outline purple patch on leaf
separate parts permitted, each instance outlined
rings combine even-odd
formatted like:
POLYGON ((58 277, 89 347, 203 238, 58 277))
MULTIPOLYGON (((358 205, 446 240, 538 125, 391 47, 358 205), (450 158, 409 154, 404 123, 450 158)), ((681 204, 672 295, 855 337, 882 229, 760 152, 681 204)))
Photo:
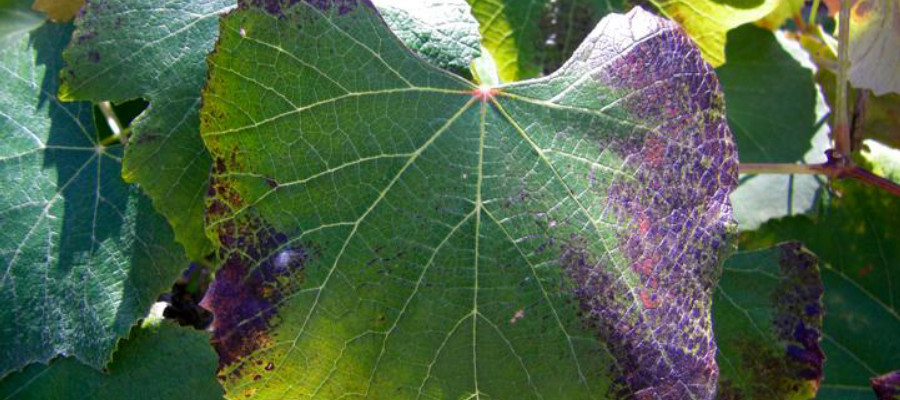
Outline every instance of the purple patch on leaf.
POLYGON ((737 153, 725 118, 723 98, 713 69, 701 58, 699 50, 675 23, 660 19, 637 8, 626 15, 609 18, 608 23, 585 40, 600 43, 615 41, 616 49, 595 45, 576 53, 573 59, 587 60, 593 78, 599 85, 625 92, 621 105, 635 120, 651 122, 654 127, 597 144, 603 149, 614 151, 625 163, 626 170, 633 171, 633 180, 616 178, 609 187, 605 209, 611 211, 617 220, 619 249, 640 285, 626 288, 607 254, 598 259, 570 250, 562 261, 578 286, 582 312, 609 345, 635 398, 657 399, 712 398, 717 383, 716 347, 711 322, 711 297, 722 259, 733 247, 734 221, 728 195, 737 185, 737 153), (634 42, 629 42, 622 32, 630 32, 634 42))
MULTIPOLYGON (((295 291, 304 281, 305 266, 314 255, 312 244, 289 243, 287 236, 275 230, 257 217, 239 215, 218 224, 216 230, 220 244, 219 257, 224 261, 201 304, 214 313, 212 341, 219 355, 221 368, 240 361, 257 350, 266 346, 272 339, 267 335, 273 327, 281 300, 295 291)), ((220 218, 231 210, 242 205, 241 199, 227 181, 218 177, 217 172, 224 170, 225 161, 218 159, 215 164, 208 194, 207 218, 220 218)))
POLYGON ((773 302, 776 306, 777 313, 774 317, 773 323, 779 339, 788 344, 786 349, 788 360, 792 362, 791 373, 802 379, 813 380, 817 383, 822 379, 825 356, 819 345, 821 337, 822 321, 821 311, 824 288, 819 274, 817 258, 803 248, 800 243, 793 242, 780 244, 781 252, 779 263, 784 282, 774 294, 773 302), (810 313, 811 309, 818 312, 810 313))
MULTIPOLYGON (((342 16, 357 8, 360 3, 367 6, 374 8, 368 0, 303 0, 308 4, 323 12, 328 12, 334 8, 336 9, 338 15, 342 16)), ((264 10, 268 13, 276 16, 283 17, 285 12, 302 0, 244 0, 244 4, 249 4, 250 6, 264 10)))
POLYGON ((896 400, 900 399, 900 371, 894 371, 883 375, 869 379, 873 389, 876 394, 878 400, 896 400))

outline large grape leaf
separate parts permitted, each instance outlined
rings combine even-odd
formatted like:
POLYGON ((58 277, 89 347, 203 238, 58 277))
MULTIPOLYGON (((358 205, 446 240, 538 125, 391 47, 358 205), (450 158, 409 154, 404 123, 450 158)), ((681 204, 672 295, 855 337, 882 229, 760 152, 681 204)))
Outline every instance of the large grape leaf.
POLYGON ((178 241, 183 244, 192 259, 202 259, 211 249, 202 227, 203 203, 210 162, 199 135, 199 117, 200 95, 206 74, 205 56, 212 49, 218 30, 218 14, 234 7, 235 0, 175 0, 162 7, 154 0, 91 0, 76 19, 76 30, 71 44, 65 51, 66 67, 62 74, 63 84, 59 97, 66 99, 118 102, 141 97, 151 102, 148 110, 133 123, 130 142, 125 151, 123 175, 126 181, 139 183, 173 227, 178 241))
POLYGON ((821 258, 824 287, 825 313, 822 347, 827 357, 824 379, 817 398, 825 400, 872 399, 869 379, 900 368, 900 312, 900 263, 900 232, 896 229, 900 224, 900 199, 876 188, 868 187, 854 181, 840 181, 833 184, 842 196, 829 202, 815 219, 803 216, 785 218, 763 225, 759 231, 742 234, 742 246, 749 248, 769 245, 774 242, 790 239, 801 240, 821 258))
POLYGON ((823 308, 822 300, 823 288, 817 258, 797 242, 787 242, 771 248, 755 251, 738 253, 727 261, 715 293, 713 315, 717 343, 719 350, 717 357, 721 370, 717 399, 746 399, 770 400, 775 399, 810 399, 815 396, 822 374, 825 358, 819 344, 822 328, 823 308))
MULTIPOLYGON (((138 182, 173 226, 178 238, 193 259, 201 259, 212 249, 202 229, 203 202, 211 160, 199 136, 200 93, 206 76, 206 55, 211 51, 218 32, 218 15, 234 7, 237 0, 177 0, 159 8, 157 2, 146 0, 92 0, 76 21, 75 39, 64 55, 69 64, 63 75, 64 83, 61 96, 68 99, 121 101, 138 97, 150 100, 150 108, 132 126, 133 135, 125 154, 123 176, 127 181, 138 182)), ((432 1, 422 4, 382 1, 387 20, 406 44, 437 65, 457 71, 466 71, 471 60, 479 54, 477 24, 469 14, 468 6, 460 1, 432 1)), ((279 66, 292 67, 289 60, 281 60, 279 66)))
POLYGON ((673 399, 710 399, 714 393, 717 374, 709 301, 722 256, 730 251, 734 225, 727 196, 737 182, 736 156, 715 74, 677 25, 639 9, 605 18, 565 66, 547 78, 492 88, 478 87, 426 64, 395 39, 367 1, 244 2, 223 20, 201 111, 201 132, 215 162, 207 213, 209 234, 220 244, 223 263, 204 301, 215 312, 214 337, 229 398, 287 398, 596 399, 626 397, 673 399), (285 60, 291 68, 276 68, 275 60, 285 60))
POLYGON ((611 12, 621 9, 623 0, 468 0, 472 7, 473 14, 479 22, 484 46, 496 60, 499 76, 503 81, 512 82, 535 77, 554 71, 567 59, 603 16, 611 12))
POLYGON ((209 344, 209 333, 179 327, 170 321, 134 328, 131 337, 122 341, 105 373, 94 370, 71 358, 57 359, 48 365, 34 364, 0 381, 0 398, 7 400, 67 400, 71 399, 114 400, 130 399, 151 400, 213 400, 222 398, 222 389, 215 378, 216 356, 209 344))
POLYGON ((725 49, 726 45, 726 36, 728 31, 746 23, 755 21, 767 16, 778 6, 779 0, 648 0, 654 5, 666 16, 678 21, 697 44, 702 51, 705 59, 713 65, 717 67, 725 63, 726 59, 725 49))
POLYGON ((170 228, 135 187, 121 181, 121 147, 99 145, 90 103, 61 103, 56 96, 62 49, 71 37, 71 26, 47 23, 33 31, 0 37, 0 134, 0 233, 0 377, 31 362, 44 362, 60 353, 72 356, 97 369, 105 365, 118 339, 126 335, 134 322, 148 311, 153 300, 171 284, 187 261, 170 228))
MULTIPOLYGON (((740 161, 746 163, 817 163, 826 161, 825 150, 829 147, 828 107, 814 80, 816 68, 809 56, 797 42, 776 33, 749 24, 728 32, 727 52, 729 63, 716 69, 726 98, 728 121, 739 149, 740 161)), ((743 175, 739 186, 731 196, 741 231, 756 229, 768 219, 809 212, 817 202, 822 192, 821 178, 811 175, 743 175)))

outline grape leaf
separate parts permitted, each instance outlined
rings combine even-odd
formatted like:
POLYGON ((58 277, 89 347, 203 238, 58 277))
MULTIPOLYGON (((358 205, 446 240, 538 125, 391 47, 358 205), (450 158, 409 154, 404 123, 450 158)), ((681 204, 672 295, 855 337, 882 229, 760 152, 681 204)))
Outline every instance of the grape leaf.
POLYGON ((892 148, 874 140, 866 139, 863 143, 866 149, 859 154, 872 165, 872 172, 878 175, 900 184, 900 150, 892 148))
POLYGON ((154 212, 149 201, 136 188, 121 181, 121 146, 102 146, 93 125, 92 107, 88 102, 61 103, 56 97, 62 49, 71 37, 71 26, 48 23, 32 31, 0 37, 0 132, 4 132, 0 153, 0 272, 0 376, 33 362, 45 362, 60 353, 72 356, 97 369, 105 365, 118 339, 126 335, 134 322, 148 311, 153 300, 172 283, 187 262, 167 223, 154 212))
POLYGON ((481 39, 478 23, 473 17, 468 3, 464 0, 425 0, 414 2, 403 0, 375 0, 374 3, 390 28, 398 38, 412 50, 437 66, 464 76, 468 76, 470 63, 481 54, 480 43, 481 39))
POLYGON ((849 54, 851 62, 849 70, 849 79, 853 87, 869 89, 876 95, 891 93, 900 93, 900 68, 896 68, 900 61, 900 4, 899 0, 862 0, 853 5, 850 16, 850 31, 849 54))
POLYGON ((717 67, 725 63, 726 34, 730 30, 746 23, 755 21, 765 17, 775 9, 778 4, 779 0, 650 0, 650 3, 657 7, 664 15, 677 21, 697 44, 701 50, 704 58, 712 65, 717 67))
POLYGON ((630 396, 667 399, 711 399, 716 383, 715 345, 709 316, 711 293, 722 257, 731 251, 735 228, 727 195, 737 182, 736 156, 715 74, 677 25, 638 9, 605 18, 564 67, 547 78, 498 87, 479 87, 427 64, 397 41, 367 1, 247 2, 223 19, 203 99, 201 133, 215 160, 206 222, 224 260, 203 303, 215 313, 214 338, 228 396, 401 399, 432 398, 602 399, 630 396), (275 68, 275 60, 284 60, 291 68, 275 68))
POLYGON ((44 17, 30 9, 28 2, 21 0, 0 0, 0 37, 7 37, 19 33, 28 32, 44 23, 44 17))
MULTIPOLYGON (((802 9, 805 4, 805 0, 778 0, 776 7, 767 15, 755 23, 762 27, 771 30, 776 30, 784 24, 786 20, 796 17, 802 18, 802 9)), ((727 52, 727 47, 731 40, 726 40, 726 54, 727 52)))
POLYGON ((48 365, 34 364, 0 381, 0 397, 7 400, 32 400, 104 399, 181 400, 209 400, 222 398, 222 388, 215 379, 216 356, 209 344, 209 335, 205 332, 179 327, 169 321, 135 328, 130 338, 122 341, 105 373, 94 370, 71 358, 57 359, 48 365))
POLYGON ((86 0, 34 0, 33 9, 44 13, 53 21, 62 22, 68 22, 74 18, 84 4, 86 0))
POLYGON ((498 65, 499 76, 503 81, 512 82, 535 77, 554 71, 565 61, 604 15, 622 8, 623 0, 468 0, 471 5, 474 16, 479 21, 484 46, 491 54, 498 65))
POLYGON ((92 0, 76 20, 76 30, 71 44, 64 53, 67 65, 62 74, 63 84, 59 97, 66 99, 117 102, 142 97, 151 102, 148 110, 134 121, 130 142, 126 149, 123 167, 123 176, 127 182, 137 182, 153 201, 157 210, 166 217, 191 259, 201 259, 212 250, 203 232, 203 202, 210 162, 198 133, 199 125, 198 109, 206 69, 205 56, 212 48, 217 33, 218 15, 234 6, 234 0, 177 0, 160 7, 157 2, 145 0, 92 0))
MULTIPOLYGON (((828 107, 814 80, 816 67, 797 42, 755 26, 749 24, 729 32, 727 51, 729 63, 716 69, 726 98, 728 121, 736 140, 741 163, 817 163, 826 161, 824 152, 829 146, 828 107)), ((740 184, 731 196, 741 231, 755 229, 769 219, 810 212, 823 192, 820 177, 809 175, 742 175, 740 184)))
POLYGON ((824 355, 819 345, 822 329, 823 306, 822 302, 823 286, 816 257, 797 242, 787 242, 768 249, 739 253, 727 260, 713 300, 713 316, 717 343, 719 350, 717 357, 721 370, 717 399, 744 399, 812 399, 815 395, 822 375, 824 355))
MULTIPOLYGON (((69 64, 63 75, 64 85, 60 95, 68 99, 121 101, 142 96, 150 100, 150 109, 133 124, 133 137, 125 153, 123 176, 127 181, 140 183, 161 213, 167 217, 192 259, 200 260, 212 249, 202 229, 203 202, 211 160, 199 136, 199 118, 200 94, 206 74, 205 56, 212 48, 218 32, 218 15, 234 7, 236 0, 180 0, 159 8, 156 2, 145 0, 93 0, 76 21, 75 39, 64 55, 69 64)), ((417 18, 402 18, 409 12, 386 1, 388 20, 407 44, 440 66, 465 70, 479 51, 476 21, 464 18, 468 7, 462 3, 431 1, 428 13, 417 18), (456 16, 450 23, 432 26, 438 12, 452 12, 456 16), (442 37, 435 42, 429 38, 442 37)), ((404 3, 410 10, 421 11, 423 4, 413 8, 410 3, 404 3)))
POLYGON ((868 379, 900 368, 900 313, 900 267, 896 260, 900 259, 900 233, 896 228, 900 223, 900 199, 880 190, 852 181, 838 181, 833 184, 842 196, 833 200, 819 212, 815 219, 803 216, 791 217, 766 223, 760 230, 742 234, 741 241, 742 248, 764 247, 786 239, 800 240, 820 257, 825 288, 824 302, 826 311, 822 347, 828 359, 825 365, 824 381, 820 388, 818 399, 872 399, 872 393, 868 379))

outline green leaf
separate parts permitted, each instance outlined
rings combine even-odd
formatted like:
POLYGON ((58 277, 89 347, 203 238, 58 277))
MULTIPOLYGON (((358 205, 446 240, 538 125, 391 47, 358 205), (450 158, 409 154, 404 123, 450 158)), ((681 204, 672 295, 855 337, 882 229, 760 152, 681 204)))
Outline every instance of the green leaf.
POLYGON ((900 150, 886 146, 874 140, 868 139, 864 141, 865 150, 860 155, 872 165, 872 172, 878 175, 886 178, 900 185, 900 150))
POLYGON ((726 35, 728 31, 741 25, 758 20, 766 16, 774 10, 778 4, 780 0, 650 0, 664 15, 678 22, 701 49, 704 59, 717 68, 726 63, 726 35))
POLYGON ((709 316, 711 294, 722 256, 729 254, 734 227, 727 195, 737 182, 736 157, 715 75, 677 25, 636 8, 627 15, 608 15, 563 68, 547 78, 498 87, 480 87, 435 68, 404 48, 365 1, 272 2, 245 4, 222 20, 220 39, 210 59, 210 79, 204 93, 201 130, 215 162, 207 213, 209 233, 218 242, 222 264, 204 302, 215 313, 214 336, 229 397, 291 398, 300 397, 335 398, 353 395, 375 399, 441 398, 606 399, 629 393, 635 396, 710 399, 715 389, 715 348, 709 316), (274 68, 274 60, 289 60, 291 68, 274 68))
MULTIPOLYGON (((802 10, 805 4, 805 0, 778 0, 776 6, 770 13, 760 20, 756 22, 758 25, 769 30, 776 30, 782 26, 788 19, 795 18, 802 18, 802 10)), ((726 41, 726 54, 727 52, 727 46, 729 41, 726 41)))
POLYGON ((235 0, 176 0, 161 8, 155 0, 93 0, 84 9, 84 13, 76 19, 76 29, 72 42, 64 54, 67 65, 62 74, 63 84, 59 97, 66 99, 118 102, 143 97, 151 103, 147 111, 133 122, 131 139, 125 153, 123 175, 126 181, 138 183, 153 201, 157 210, 167 218, 191 259, 200 260, 213 250, 203 231, 203 199, 206 192, 210 158, 203 147, 199 132, 199 117, 200 95, 206 73, 205 55, 212 49, 218 30, 218 15, 234 6, 235 0))
POLYGON ((34 364, 0 381, 0 395, 3 399, 12 400, 124 399, 159 400, 210 400, 222 398, 222 389, 215 378, 216 356, 209 344, 209 335, 205 332, 179 327, 168 321, 156 326, 135 327, 130 338, 121 342, 112 361, 103 373, 86 366, 71 358, 56 359, 48 365, 34 364))
POLYGON ((92 107, 88 102, 62 103, 56 97, 62 50, 70 38, 71 26, 47 23, 35 30, 2 37, 0 44, 0 130, 4 134, 0 151, 0 255, 0 363, 0 377, 31 362, 45 362, 60 353, 70 355, 95 368, 104 367, 118 339, 126 335, 134 322, 148 311, 154 299, 170 285, 187 262, 169 227, 136 188, 121 181, 121 147, 102 147, 93 124, 92 107))
POLYGON ((397 37, 417 54, 439 67, 456 73, 463 76, 469 76, 469 67, 473 60, 481 55, 481 40, 478 23, 471 14, 471 10, 466 0, 422 0, 414 2, 403 0, 375 0, 374 3, 387 24, 397 37))
POLYGON ((823 306, 822 302, 823 286, 816 257, 797 242, 787 242, 768 249, 739 253, 727 260, 713 300, 713 316, 718 349, 717 359, 720 366, 720 376, 717 399, 797 400, 814 398, 817 391, 825 359, 819 344, 822 331, 823 306))
POLYGON ((0 37, 5 38, 17 34, 30 31, 44 23, 44 17, 30 9, 30 2, 23 0, 0 0, 0 37))
POLYGON ((479 23, 484 46, 496 61, 501 79, 507 83, 536 77, 556 70, 571 54, 604 15, 622 8, 623 0, 467 0, 472 6, 472 12, 479 23))
POLYGON ((900 0, 860 0, 853 6, 850 16, 850 30, 849 53, 851 64, 849 70, 849 82, 856 88, 870 89, 876 95, 891 93, 900 93, 900 68, 896 68, 900 62, 900 4, 900 0))
MULTIPOLYGON (((882 143, 895 148, 900 148, 900 95, 896 94, 889 94, 881 96, 870 96, 867 102, 865 118, 861 130, 865 136, 877 140, 882 143)), ((828 76, 833 77, 830 73, 828 76)))
MULTIPOLYGON (((123 175, 127 181, 140 183, 161 213, 166 216, 191 258, 199 261, 213 250, 202 229, 203 202, 211 160, 198 135, 200 94, 206 74, 205 56, 211 51, 218 32, 218 15, 234 7, 235 0, 180 0, 162 7, 149 0, 95 0, 76 21, 75 39, 64 55, 69 65, 63 74, 64 84, 60 97, 73 99, 99 101, 122 101, 143 96, 151 102, 149 109, 133 124, 133 135, 125 155, 123 175)), ((477 24, 468 13, 468 6, 461 0, 436 4, 415 5, 407 2, 400 5, 384 0, 384 15, 400 37, 421 55, 438 65, 456 71, 466 71, 472 58, 479 54, 477 24), (416 18, 408 17, 415 11, 416 18)), ((290 61, 282 60, 279 65, 290 67, 290 61)))
POLYGON ((742 247, 749 248, 766 246, 782 240, 800 240, 820 257, 825 288, 825 314, 822 347, 828 359, 825 365, 825 377, 819 393, 818 399, 872 399, 868 379, 899 368, 900 362, 896 356, 900 351, 900 263, 900 233, 896 228, 900 223, 900 199, 878 189, 850 180, 834 182, 835 188, 843 195, 831 201, 829 207, 824 208, 815 219, 804 217, 790 217, 768 223, 756 232, 742 234, 742 247))
MULTIPOLYGON (((827 161, 824 152, 829 146, 828 107, 814 80, 816 67, 799 44, 780 33, 773 33, 753 25, 746 25, 729 32, 727 51, 729 63, 716 69, 726 98, 728 120, 738 146, 740 161, 744 163, 818 163, 827 161)), ((768 219, 809 212, 822 194, 821 178, 810 175, 743 175, 739 186, 731 196, 741 231, 756 229, 768 219)))

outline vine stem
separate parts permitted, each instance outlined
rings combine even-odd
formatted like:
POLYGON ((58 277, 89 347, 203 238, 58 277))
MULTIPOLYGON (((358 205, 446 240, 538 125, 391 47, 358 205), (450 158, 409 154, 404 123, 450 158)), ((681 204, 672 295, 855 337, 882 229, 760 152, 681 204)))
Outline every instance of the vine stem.
POLYGON ((127 136, 123 134, 124 130, 122 125, 115 113, 110 102, 106 101, 97 103, 98 107, 103 114, 109 127, 113 134, 109 137, 103 140, 100 144, 104 146, 108 146, 117 141, 121 142, 123 144, 127 144, 127 136))
POLYGON ((848 114, 848 87, 849 47, 850 11, 850 0, 840 0, 839 23, 838 52, 838 68, 836 80, 836 97, 835 101, 834 130, 834 147, 843 158, 847 159, 852 151, 850 136, 850 128, 848 114))
POLYGON ((876 175, 848 161, 835 154, 833 158, 827 162, 819 164, 791 164, 769 163, 745 163, 739 165, 740 174, 804 174, 825 175, 832 179, 854 179, 864 183, 884 190, 900 198, 900 186, 892 181, 876 175))

